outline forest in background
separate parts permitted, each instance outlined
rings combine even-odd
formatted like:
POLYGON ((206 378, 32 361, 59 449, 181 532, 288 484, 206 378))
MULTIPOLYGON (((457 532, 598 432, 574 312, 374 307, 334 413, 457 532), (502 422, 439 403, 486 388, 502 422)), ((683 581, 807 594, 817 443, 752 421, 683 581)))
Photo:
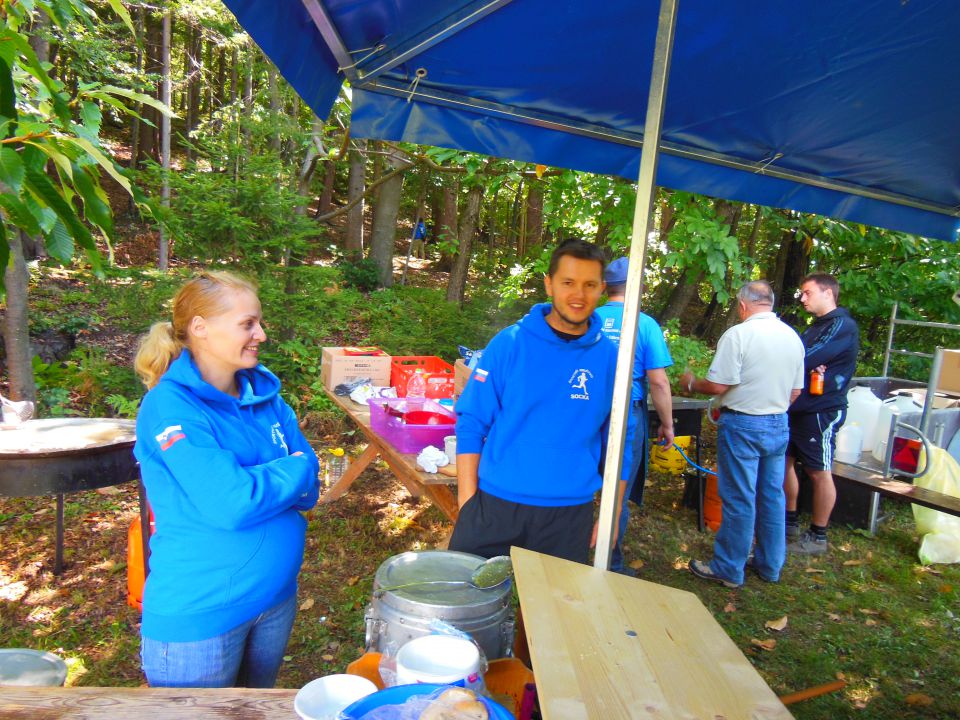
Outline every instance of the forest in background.
MULTIPOLYGON (((350 133, 350 88, 345 86, 329 118, 316 118, 217 0, 143 3, 114 0, 40 0, 1 4, 6 25, 0 32, 3 138, 0 150, 0 211, 4 220, 0 256, 5 266, 4 342, 10 393, 19 398, 34 394, 29 297, 44 277, 37 267, 89 268, 100 274, 115 264, 159 269, 226 264, 261 278, 276 277, 280 292, 294 298, 316 291, 309 268, 336 266, 338 284, 369 292, 399 284, 429 288, 455 315, 474 303, 521 308, 542 294, 540 278, 552 248, 565 237, 581 236, 608 248, 611 258, 628 251, 635 185, 627 180, 437 148, 354 138, 350 133), (421 219, 428 229, 427 263, 409 257, 411 231, 421 219)), ((863 328, 864 348, 859 375, 879 373, 892 304, 899 301, 901 317, 957 322, 960 310, 950 299, 960 283, 960 263, 953 245, 848 222, 659 188, 656 203, 656 231, 648 247, 643 309, 680 336, 711 346, 735 318, 730 297, 745 280, 765 277, 775 286, 784 319, 798 326, 807 321, 794 298, 800 278, 814 270, 837 274, 846 304, 863 328)), ((920 351, 957 343, 949 334, 925 328, 899 332, 896 344, 920 351)), ((922 360, 904 359, 890 373, 922 378, 927 370, 922 360)), ((278 340, 291 341, 298 332, 296 315, 279 317, 278 340)), ((486 317, 487 326, 517 311, 486 317)))

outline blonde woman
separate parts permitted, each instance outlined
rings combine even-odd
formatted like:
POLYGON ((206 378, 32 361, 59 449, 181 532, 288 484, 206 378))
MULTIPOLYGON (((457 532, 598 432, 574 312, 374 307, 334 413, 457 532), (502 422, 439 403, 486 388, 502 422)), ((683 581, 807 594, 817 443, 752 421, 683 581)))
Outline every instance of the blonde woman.
POLYGON ((174 298, 172 322, 156 323, 142 342, 134 365, 148 388, 137 419, 137 442, 134 450, 157 523, 150 543, 150 573, 144 589, 141 656, 150 686, 185 687, 273 687, 296 613, 296 578, 302 562, 306 523, 300 512, 311 508, 318 499, 318 459, 299 429, 295 414, 279 395, 280 381, 258 361, 259 346, 266 340, 255 286, 229 273, 208 272, 188 281, 174 298))

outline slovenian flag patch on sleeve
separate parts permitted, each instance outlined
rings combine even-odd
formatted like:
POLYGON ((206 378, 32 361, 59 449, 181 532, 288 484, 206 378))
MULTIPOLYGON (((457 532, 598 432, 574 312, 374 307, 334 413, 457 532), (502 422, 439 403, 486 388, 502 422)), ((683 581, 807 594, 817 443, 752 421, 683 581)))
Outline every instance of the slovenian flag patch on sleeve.
POLYGON ((487 370, 477 368, 474 372, 474 379, 478 382, 484 382, 487 380, 488 372, 487 370))
POLYGON ((168 427, 155 437, 160 447, 161 451, 166 451, 178 441, 186 438, 181 425, 176 425, 168 427))

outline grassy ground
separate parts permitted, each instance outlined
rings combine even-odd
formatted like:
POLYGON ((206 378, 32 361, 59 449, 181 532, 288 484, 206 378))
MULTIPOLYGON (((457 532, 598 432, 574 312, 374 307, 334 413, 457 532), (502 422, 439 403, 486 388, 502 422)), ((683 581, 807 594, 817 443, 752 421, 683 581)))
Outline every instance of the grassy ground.
MULTIPOLYGON (((954 567, 922 568, 916 561, 916 543, 907 506, 897 506, 875 539, 845 527, 832 531, 833 552, 824 559, 790 559, 779 585, 766 584, 751 576, 743 589, 731 590, 697 580, 685 570, 689 558, 709 558, 713 535, 697 533, 693 511, 681 507, 682 480, 654 473, 644 510, 628 531, 627 555, 639 568, 639 577, 695 592, 779 695, 843 677, 849 685, 842 691, 791 707, 797 718, 939 718, 960 716, 956 682, 960 669, 956 648, 960 629, 957 604, 960 571, 954 567), (765 629, 765 623, 787 617, 787 626, 780 632, 765 629)), ((59 578, 52 576, 53 502, 46 498, 0 499, 0 633, 4 646, 24 646, 53 650, 68 659, 70 685, 137 685, 142 683, 137 656, 138 613, 126 605, 125 531, 136 513, 134 492, 126 487, 111 495, 93 491, 67 497, 67 571, 59 578)), ((345 498, 312 511, 299 599, 301 607, 278 685, 295 688, 316 676, 340 671, 363 651, 363 609, 369 600, 373 573, 383 560, 404 550, 434 547, 450 527, 427 502, 411 499, 383 468, 368 470, 345 498)))

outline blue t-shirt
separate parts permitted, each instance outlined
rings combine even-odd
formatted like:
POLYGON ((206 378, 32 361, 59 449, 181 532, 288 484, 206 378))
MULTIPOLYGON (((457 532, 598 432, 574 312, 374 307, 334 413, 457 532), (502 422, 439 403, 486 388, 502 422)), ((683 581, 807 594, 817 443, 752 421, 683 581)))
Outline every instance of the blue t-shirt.
MULTIPOLYGON (((635 354, 632 390, 631 396, 633 400, 643 400, 646 375, 647 370, 665 368, 672 365, 673 361, 665 342, 661 328, 653 318, 641 312, 638 319, 637 345, 635 354)), ((601 319, 601 331, 619 347, 623 314, 623 303, 619 301, 610 301, 595 310, 601 319)))

